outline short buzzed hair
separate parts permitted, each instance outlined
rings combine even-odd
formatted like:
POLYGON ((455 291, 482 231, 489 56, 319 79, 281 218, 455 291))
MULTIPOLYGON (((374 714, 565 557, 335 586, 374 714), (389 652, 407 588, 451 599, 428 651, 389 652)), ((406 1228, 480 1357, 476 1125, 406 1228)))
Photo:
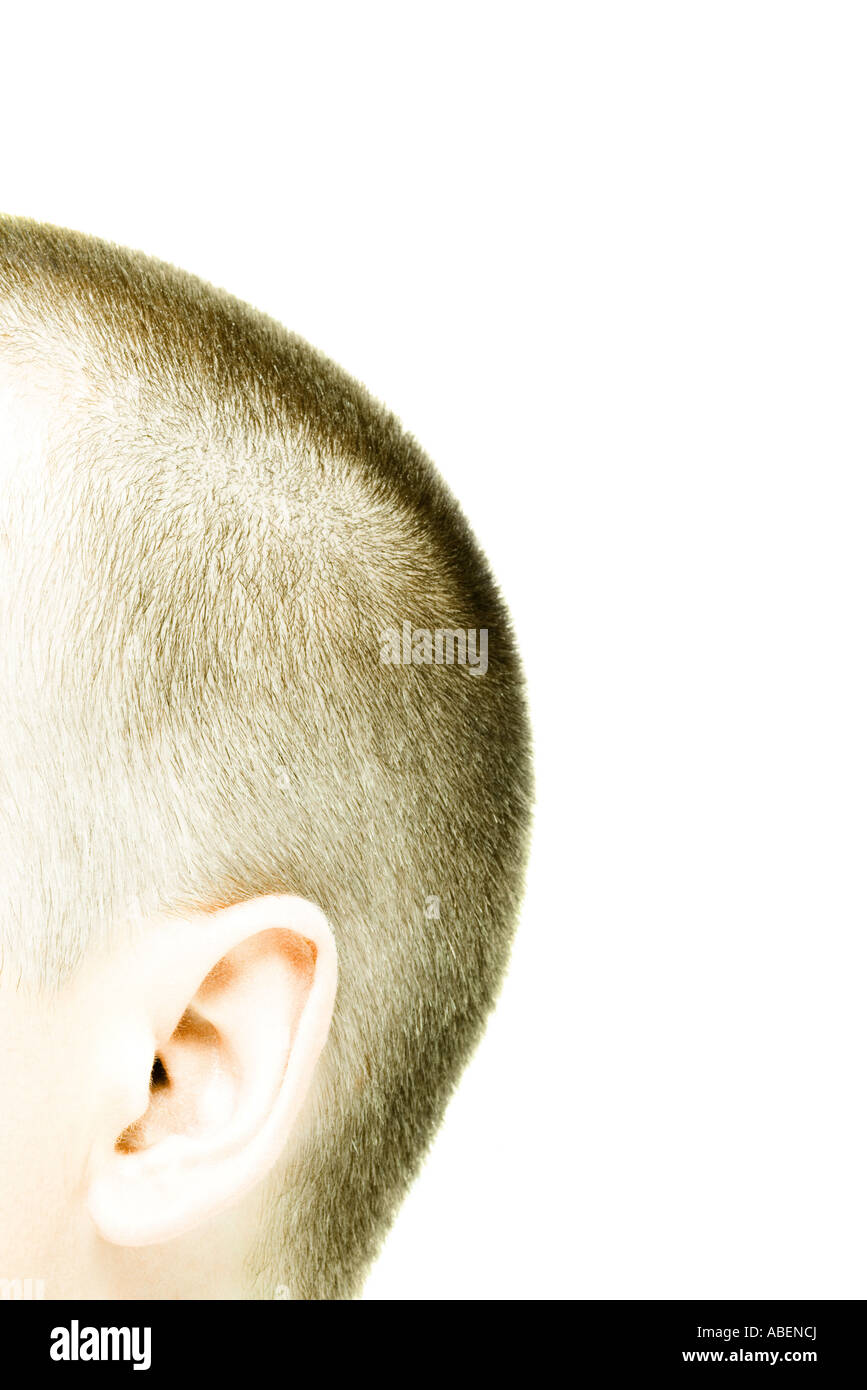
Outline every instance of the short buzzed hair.
POLYGON ((227 905, 270 892, 299 894, 320 906, 335 933, 340 965, 335 1013, 303 1129, 288 1149, 256 1267, 303 1299, 354 1296, 419 1163, 496 997, 507 962, 524 876, 532 791, 525 691, 510 624, 485 560, 448 489, 414 439, 357 382, 294 334, 223 292, 156 260, 78 234, 15 218, 0 218, 0 411, 10 411, 15 457, 0 460, 0 851, 4 864, 0 926, 3 966, 26 988, 57 989, 91 951, 133 931, 141 913, 227 905), (459 663, 383 660, 383 635, 406 627, 488 634, 484 676, 459 663))

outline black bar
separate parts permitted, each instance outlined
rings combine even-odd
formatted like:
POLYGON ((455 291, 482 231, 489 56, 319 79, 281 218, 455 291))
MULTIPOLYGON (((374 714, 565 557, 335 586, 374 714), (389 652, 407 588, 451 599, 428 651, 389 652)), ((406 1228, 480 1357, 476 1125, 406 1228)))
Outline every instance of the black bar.
POLYGON ((698 1378, 713 1369, 805 1375, 844 1370, 863 1378, 865 1301, 641 1301, 404 1303, 174 1302, 47 1302, 11 1300, 0 1302, 0 1329, 4 1350, 14 1345, 18 1367, 61 1376, 135 1373, 194 1372, 263 1377, 297 1375, 313 1354, 329 1379, 344 1356, 351 1374, 389 1370, 406 1384, 441 1373, 452 1383, 477 1365, 487 1383, 494 1367, 505 1361, 520 1378, 524 1356, 538 1372, 560 1366, 555 1383, 571 1382, 588 1370, 668 1375, 676 1370, 698 1378), (87 1359, 94 1350, 106 1359, 87 1359))

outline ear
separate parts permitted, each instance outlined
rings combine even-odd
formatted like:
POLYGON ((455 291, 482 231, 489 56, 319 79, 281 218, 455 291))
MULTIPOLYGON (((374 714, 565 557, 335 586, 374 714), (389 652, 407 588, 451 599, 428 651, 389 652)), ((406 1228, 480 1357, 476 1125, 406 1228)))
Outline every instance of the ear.
POLYGON ((335 941, 326 919, 312 903, 296 897, 268 896, 210 913, 158 920, 147 929, 118 990, 127 994, 125 1006, 113 1013, 115 1036, 106 1040, 104 1131, 93 1147, 86 1205, 102 1238, 115 1244, 138 1246, 165 1241, 193 1228, 234 1202, 263 1178, 287 1145, 308 1091, 331 1021, 337 977, 335 941))

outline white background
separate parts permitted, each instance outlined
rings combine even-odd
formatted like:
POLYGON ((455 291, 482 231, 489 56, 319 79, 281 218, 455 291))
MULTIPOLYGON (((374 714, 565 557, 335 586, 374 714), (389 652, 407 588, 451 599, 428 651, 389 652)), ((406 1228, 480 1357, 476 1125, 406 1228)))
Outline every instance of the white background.
POLYGON ((369 1298, 865 1297, 865 1268, 865 676, 865 158, 867 50, 863 6, 829 3, 477 3, 34 5, 3 16, 1 205, 138 247, 205 276, 266 310, 331 354, 401 415, 460 496, 504 587, 525 655, 536 721, 539 802, 534 862, 512 972, 493 1023, 367 1288, 369 1298))

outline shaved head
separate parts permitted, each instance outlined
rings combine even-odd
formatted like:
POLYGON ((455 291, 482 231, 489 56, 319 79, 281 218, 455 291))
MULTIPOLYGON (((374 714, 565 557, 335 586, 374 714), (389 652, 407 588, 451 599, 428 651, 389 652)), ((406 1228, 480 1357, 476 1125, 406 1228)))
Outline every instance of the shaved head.
POLYGON ((490 1011, 506 967, 525 869, 531 784, 525 696, 509 621, 484 559, 450 493, 418 445, 362 387, 298 337, 224 293, 162 263, 64 230, 0 218, 0 847, 2 976, 37 997, 61 990, 89 958, 134 940, 155 915, 209 914, 268 895, 294 895, 317 905, 333 930, 340 970, 332 1020, 302 1117, 264 1192, 261 1237, 250 1254, 251 1278, 284 1283, 298 1298, 336 1298, 356 1293, 490 1011), (383 659, 384 634, 407 630, 486 633, 486 671, 426 658, 417 642, 403 661, 383 659))

